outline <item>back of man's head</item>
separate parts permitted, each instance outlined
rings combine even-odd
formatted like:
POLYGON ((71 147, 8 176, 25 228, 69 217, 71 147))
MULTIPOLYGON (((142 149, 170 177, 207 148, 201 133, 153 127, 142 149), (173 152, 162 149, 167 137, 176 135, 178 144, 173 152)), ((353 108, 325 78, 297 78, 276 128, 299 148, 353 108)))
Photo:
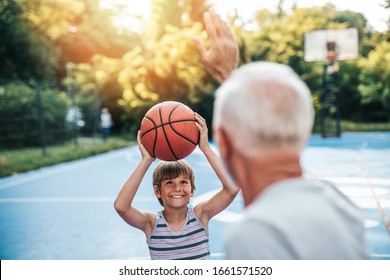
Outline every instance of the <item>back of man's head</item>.
POLYGON ((217 91, 214 107, 213 129, 219 128, 223 129, 239 152, 248 156, 252 156, 269 151, 277 151, 281 149, 299 151, 304 147, 305 143, 311 132, 314 118, 314 110, 311 95, 307 86, 291 68, 285 65, 267 62, 256 62, 241 67, 234 72, 217 91))

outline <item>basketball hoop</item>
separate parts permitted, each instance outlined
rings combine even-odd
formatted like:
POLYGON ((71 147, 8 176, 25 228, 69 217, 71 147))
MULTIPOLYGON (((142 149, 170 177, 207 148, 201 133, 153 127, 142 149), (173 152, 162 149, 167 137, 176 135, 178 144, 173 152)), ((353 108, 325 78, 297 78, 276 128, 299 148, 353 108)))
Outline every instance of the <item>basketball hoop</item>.
POLYGON ((335 41, 328 41, 330 42, 326 42, 327 55, 326 56, 328 63, 333 63, 337 58, 337 46, 335 41))
POLYGON ((323 84, 320 98, 321 108, 321 137, 340 137, 341 135, 340 119, 341 121, 338 99, 339 92, 338 77, 339 66, 338 61, 358 58, 358 33, 356 28, 350 28, 346 29, 340 29, 318 30, 304 33, 304 60, 307 62, 313 62, 318 61, 323 62, 323 84))
POLYGON ((349 28, 345 29, 337 29, 317 30, 304 33, 304 59, 306 62, 325 61, 331 62, 358 58, 358 32, 356 28, 349 28))

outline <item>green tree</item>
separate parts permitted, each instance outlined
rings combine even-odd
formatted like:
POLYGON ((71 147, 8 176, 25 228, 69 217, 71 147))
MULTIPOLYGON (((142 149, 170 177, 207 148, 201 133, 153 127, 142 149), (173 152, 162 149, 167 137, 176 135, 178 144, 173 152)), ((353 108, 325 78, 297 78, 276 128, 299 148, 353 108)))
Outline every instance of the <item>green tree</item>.
POLYGON ((23 17, 33 24, 34 27, 40 34, 53 40, 57 39, 62 35, 68 32, 68 28, 70 24, 76 21, 78 16, 83 12, 85 8, 83 0, 19 0, 19 1, 23 7, 23 17))
POLYGON ((82 0, 8 0, 4 0, 0 2, 0 58, 3 62, 0 67, 0 72, 2 77, 27 79, 31 78, 38 79, 50 79, 54 77, 58 63, 60 52, 56 45, 56 41, 62 36, 68 32, 70 27, 76 22, 78 17, 84 10, 85 6, 82 0))
POLYGON ((361 82, 358 88, 362 95, 362 103, 365 108, 365 120, 370 121, 390 121, 390 43, 383 40, 369 55, 366 60, 362 60, 362 72, 359 78, 361 82))
POLYGON ((138 15, 127 14, 130 9, 120 2, 112 2, 105 7, 100 7, 100 1, 92 0, 84 0, 84 10, 68 27, 68 32, 59 37, 55 44, 61 51, 60 64, 64 65, 59 69, 58 76, 64 78, 66 77, 65 65, 70 62, 73 64, 74 87, 76 96, 76 102, 83 113, 85 124, 81 132, 89 135, 96 130, 96 118, 98 113, 99 107, 103 106, 109 108, 115 124, 114 129, 120 130, 122 126, 123 107, 118 104, 118 100, 122 97, 122 89, 118 81, 121 62, 119 59, 132 48, 143 44, 139 30, 127 29, 122 26, 114 26, 114 21, 123 16, 132 16, 136 18, 138 15))
MULTIPOLYGON (((262 10, 257 13, 258 30, 242 35, 246 58, 246 62, 260 60, 274 61, 289 64, 294 70, 298 72, 308 85, 312 92, 314 101, 317 109, 322 108, 319 99, 322 87, 323 62, 312 63, 308 63, 303 60, 304 51, 303 46, 304 33, 309 31, 321 29, 334 29, 354 27, 358 29, 361 55, 365 56, 373 50, 377 44, 383 41, 383 35, 373 33, 367 29, 367 22, 362 14, 349 11, 337 11, 334 6, 329 4, 322 7, 318 7, 302 9, 293 9, 292 13, 286 13, 280 8, 278 13, 273 13, 267 10, 262 10)), ((361 67, 357 61, 340 62, 339 80, 341 112, 343 118, 362 121, 364 120, 362 102, 362 94, 358 86, 360 82, 359 77, 361 71, 361 67)), ((243 32, 242 29, 238 32, 243 32)))
POLYGON ((0 74, 1 78, 42 79, 53 77, 55 68, 57 65, 58 52, 53 46, 53 40, 46 34, 41 32, 41 30, 31 18, 29 14, 32 8, 32 2, 27 5, 25 1, 4 0, 0 4, 0 59, 2 62, 0 65, 0 74))
POLYGON ((125 55, 122 60, 122 70, 119 76, 119 81, 123 88, 123 95, 120 103, 126 112, 127 121, 131 123, 134 130, 138 127, 143 116, 152 105, 167 100, 176 100, 197 108, 204 109, 201 105, 197 106, 206 95, 211 95, 214 86, 204 70, 197 55, 192 38, 197 35, 206 39, 206 34, 200 21, 203 16, 203 11, 207 9, 206 1, 161 1, 154 0, 152 7, 151 23, 147 26, 147 34, 144 38, 143 44, 134 48, 125 55))
POLYGON ((323 7, 300 9, 296 8, 290 13, 285 13, 283 7, 283 0, 279 4, 278 12, 274 13, 268 10, 261 10, 257 12, 256 18, 258 26, 257 30, 246 32, 241 29, 237 31, 242 34, 236 37, 241 38, 241 45, 240 43, 241 54, 245 63, 253 61, 271 61, 290 65, 302 78, 308 85, 313 95, 313 99, 317 110, 321 108, 320 100, 320 96, 322 85, 322 63, 308 63, 304 61, 304 33, 318 29, 335 28, 345 28, 348 24, 336 22, 335 19, 337 12, 333 5, 327 5, 323 7), (245 50, 244 54, 241 50, 245 50))
POLYGON ((359 122, 363 122, 363 110, 361 100, 362 97, 357 85, 360 83, 359 77, 361 72, 361 68, 356 61, 348 61, 338 64, 340 65, 340 69, 338 73, 339 86, 339 102, 341 114, 342 118, 348 120, 359 122))
POLYGON ((184 6, 182 1, 160 0, 151 0, 151 19, 146 24, 146 34, 147 40, 159 40, 165 32, 165 27, 168 25, 179 27, 181 24, 183 14, 185 10, 184 6))
MULTIPOLYGON (((387 21, 387 24, 388 28, 386 33, 387 41, 390 41, 390 14, 389 17, 387 21)), ((390 10, 390 0, 385 0, 384 7, 388 10, 390 10)))
POLYGON ((119 58, 130 49, 136 45, 140 44, 140 36, 133 32, 124 33, 113 25, 114 12, 120 11, 100 8, 99 1, 93 0, 83 0, 84 6, 83 12, 78 15, 73 22, 69 22, 66 28, 67 32, 62 35, 56 42, 56 46, 62 51, 61 64, 68 62, 79 63, 88 63, 95 54, 103 55, 108 57, 119 58))

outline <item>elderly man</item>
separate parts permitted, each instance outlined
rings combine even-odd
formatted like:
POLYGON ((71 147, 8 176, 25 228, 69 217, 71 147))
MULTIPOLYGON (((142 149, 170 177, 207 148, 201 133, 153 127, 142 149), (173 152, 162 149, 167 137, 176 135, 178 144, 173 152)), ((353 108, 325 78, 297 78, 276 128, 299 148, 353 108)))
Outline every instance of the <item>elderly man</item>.
POLYGON ((364 240, 362 219, 357 208, 330 183, 322 180, 304 178, 300 160, 302 151, 311 133, 314 117, 314 111, 310 91, 302 80, 289 66, 268 62, 255 62, 236 69, 238 60, 238 49, 229 27, 211 10, 205 17, 205 23, 210 42, 210 48, 206 49, 202 41, 195 39, 195 45, 206 70, 223 85, 217 90, 214 108, 213 133, 226 168, 241 189, 246 209, 243 219, 232 226, 228 231, 226 237, 226 255, 228 259, 368 259, 364 240))

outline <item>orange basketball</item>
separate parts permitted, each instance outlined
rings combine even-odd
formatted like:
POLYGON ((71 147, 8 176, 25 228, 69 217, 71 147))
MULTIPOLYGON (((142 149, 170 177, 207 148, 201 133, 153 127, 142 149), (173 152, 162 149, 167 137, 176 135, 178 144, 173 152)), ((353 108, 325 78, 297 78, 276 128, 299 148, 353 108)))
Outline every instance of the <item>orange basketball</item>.
POLYGON ((141 143, 152 156, 165 161, 173 161, 185 158, 193 152, 199 142, 199 132, 194 115, 194 112, 187 106, 181 103, 173 101, 167 101, 155 105, 146 113, 141 123, 140 132, 141 143))

